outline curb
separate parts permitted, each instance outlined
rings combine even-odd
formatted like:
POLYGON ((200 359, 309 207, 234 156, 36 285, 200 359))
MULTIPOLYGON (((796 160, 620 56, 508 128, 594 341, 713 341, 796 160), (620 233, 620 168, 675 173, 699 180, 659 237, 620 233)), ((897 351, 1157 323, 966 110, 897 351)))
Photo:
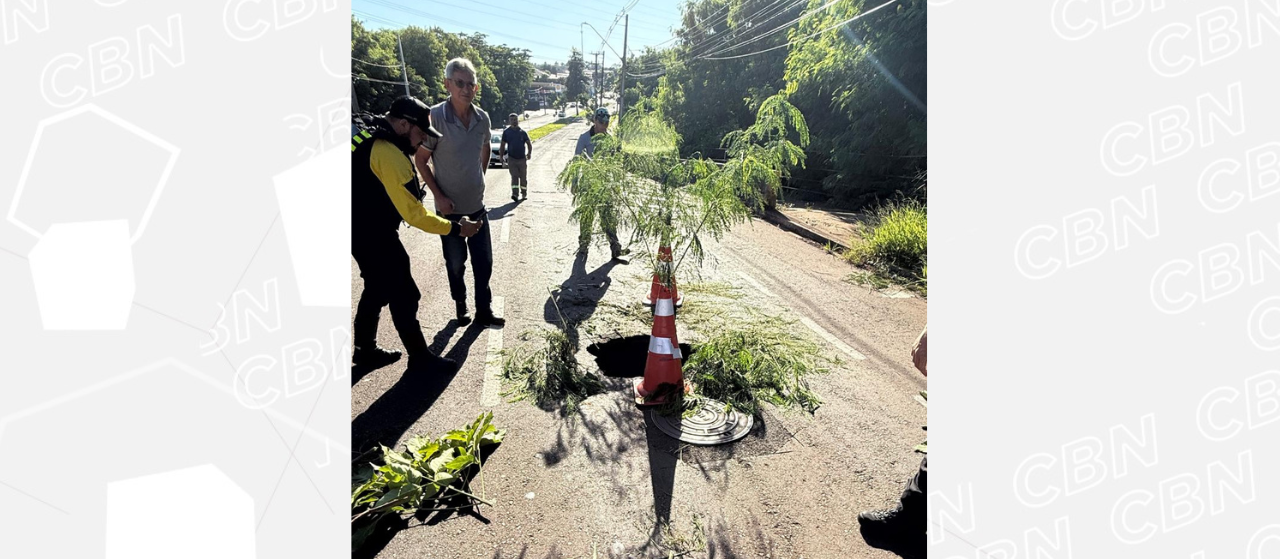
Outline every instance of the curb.
POLYGON ((825 235, 792 220, 780 212, 774 209, 767 209, 763 215, 765 220, 783 229, 815 242, 824 246, 829 244, 843 251, 849 250, 847 246, 843 243, 830 238, 825 235))

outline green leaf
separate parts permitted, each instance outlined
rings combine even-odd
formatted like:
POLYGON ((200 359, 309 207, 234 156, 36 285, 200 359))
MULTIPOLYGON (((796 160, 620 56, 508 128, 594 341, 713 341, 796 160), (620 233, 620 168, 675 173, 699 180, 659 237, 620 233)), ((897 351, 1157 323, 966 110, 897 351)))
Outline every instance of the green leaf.
POLYGON ((449 472, 440 472, 436 474, 434 484, 440 488, 447 486, 458 480, 459 478, 456 474, 449 472))
POLYGON ((462 469, 476 462, 474 458, 471 454, 465 452, 448 462, 445 466, 445 470, 454 471, 462 469))
POLYGON ((450 447, 428 462, 428 470, 433 473, 438 473, 447 469, 446 467, 456 456, 456 449, 450 447))
POLYGON ((392 491, 386 494, 374 504, 372 508, 377 508, 383 506, 401 499, 407 499, 412 503, 412 499, 407 498, 421 494, 423 486, 415 484, 408 484, 399 487, 392 491))

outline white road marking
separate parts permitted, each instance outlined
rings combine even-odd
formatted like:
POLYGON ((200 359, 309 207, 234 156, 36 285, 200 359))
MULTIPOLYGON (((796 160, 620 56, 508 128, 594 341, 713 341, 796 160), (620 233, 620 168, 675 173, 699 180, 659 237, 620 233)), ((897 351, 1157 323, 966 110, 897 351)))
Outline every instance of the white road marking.
MULTIPOLYGON (((810 319, 804 316, 800 316, 801 323, 812 330, 825 340, 847 354, 855 360, 866 360, 865 356, 832 334, 810 319)), ((776 298, 775 295, 758 281, 744 272, 740 271, 737 273, 745 280, 766 296, 776 298)))
POLYGON ((772 298, 776 298, 776 296, 754 278, 744 272, 740 271, 738 273, 742 278, 764 294, 765 295, 772 298))
MULTIPOLYGON (((503 336, 504 329, 488 329, 488 342, 481 400, 481 406, 492 407, 498 405, 501 400, 500 396, 502 364, 503 336)), ((501 296, 493 296, 491 305, 495 314, 505 318, 504 309, 505 298, 501 296)))
POLYGON ((856 360, 865 360, 866 357, 807 317, 801 316, 800 321, 824 339, 856 360))
POLYGON ((503 217, 500 236, 500 242, 505 243, 509 242, 510 231, 511 227, 511 222, 514 218, 515 214, 514 212, 509 212, 503 217))

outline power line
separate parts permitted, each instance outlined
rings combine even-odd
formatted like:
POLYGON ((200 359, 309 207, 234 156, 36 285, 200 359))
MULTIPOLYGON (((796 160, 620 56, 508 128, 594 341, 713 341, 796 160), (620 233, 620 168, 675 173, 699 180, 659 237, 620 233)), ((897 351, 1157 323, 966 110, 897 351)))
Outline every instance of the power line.
POLYGON ((709 56, 722 53, 756 42, 773 35, 790 26, 813 16, 820 12, 827 10, 842 0, 832 0, 822 6, 803 14, 799 17, 791 21, 743 42, 717 50, 713 52, 704 52, 700 57, 709 56))
POLYGON ((897 1, 898 0, 888 0, 888 1, 874 8, 846 20, 814 33, 796 40, 780 45, 759 51, 738 55, 726 57, 706 57, 700 58, 706 60, 727 60, 741 58, 767 52, 792 45, 838 28, 877 11, 897 1))
POLYGON ((356 62, 359 62, 367 65, 386 68, 393 68, 400 69, 400 64, 392 65, 385 65, 359 59, 352 57, 351 59, 356 62))
MULTIPOLYGON (((726 12, 730 6, 727 2, 719 11, 708 16, 702 22, 697 22, 691 27, 687 31, 691 33, 706 25, 710 21, 713 19, 722 19, 727 18, 727 14, 719 18, 716 17, 716 13, 726 12)), ((682 37, 678 34, 680 30, 678 29, 673 34, 671 38, 653 45, 652 48, 656 49, 661 46, 674 41, 678 40, 682 37)))
MULTIPOLYGON (((808 1, 809 0, 775 0, 745 18, 745 22, 738 24, 738 28, 753 28, 771 21, 780 15, 808 1), (756 19, 761 17, 765 19, 756 19)), ((704 54, 709 53, 733 40, 732 29, 726 29, 724 32, 707 37, 691 45, 686 46, 685 50, 688 56, 695 59, 704 54)), ((727 21, 730 14, 726 13, 718 17, 710 17, 700 23, 712 25, 703 31, 714 31, 714 26, 727 21), (715 23, 710 23, 714 20, 720 20, 715 23)), ((666 64, 659 59, 656 66, 644 68, 644 72, 652 72, 660 67, 666 70, 666 64)), ((730 6, 726 3, 725 10, 730 6)))
POLYGON ((399 81, 391 81, 367 77, 359 75, 352 75, 353 79, 357 79, 365 81, 392 84, 398 86, 403 86, 405 82, 399 81))
POLYGON ((741 23, 729 30, 722 36, 713 37, 687 49, 690 57, 697 57, 711 52, 729 43, 739 36, 731 31, 740 33, 753 31, 759 26, 763 26, 777 17, 807 2, 809 0, 795 0, 785 5, 780 1, 769 5, 747 18, 745 22, 741 23))

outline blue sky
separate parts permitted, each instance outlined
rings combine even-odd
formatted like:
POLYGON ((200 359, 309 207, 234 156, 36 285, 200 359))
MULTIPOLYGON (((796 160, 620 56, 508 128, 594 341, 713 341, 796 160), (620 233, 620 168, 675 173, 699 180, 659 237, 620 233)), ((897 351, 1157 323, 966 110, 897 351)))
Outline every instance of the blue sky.
MULTIPOLYGON (((617 54, 623 51, 623 25, 620 21, 611 33, 609 29, 615 17, 632 0, 508 0, 504 3, 474 0, 351 0, 355 16, 371 28, 397 28, 413 25, 424 27, 438 26, 448 32, 485 33, 490 42, 530 50, 533 63, 567 61, 570 49, 584 44, 587 53, 604 50, 606 64, 613 65, 619 62, 617 54), (601 38, 588 27, 579 25, 585 21, 609 38, 608 46, 601 47, 601 38)), ((640 0, 631 10, 627 49, 635 53, 641 52, 644 46, 662 43, 672 37, 671 30, 678 25, 680 0, 640 0)))

